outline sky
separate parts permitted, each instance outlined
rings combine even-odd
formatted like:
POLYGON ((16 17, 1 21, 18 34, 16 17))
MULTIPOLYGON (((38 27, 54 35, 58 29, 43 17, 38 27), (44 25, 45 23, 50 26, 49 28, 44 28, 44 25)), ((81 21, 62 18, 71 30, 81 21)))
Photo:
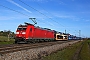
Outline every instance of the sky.
POLYGON ((62 32, 65 32, 66 29, 66 33, 69 33, 73 35, 84 37, 90 37, 90 31, 89 33, 90 29, 90 0, 1 0, 0 3, 0 31, 5 30, 10 30, 14 32, 16 32, 16 30, 18 26, 18 25, 23 24, 25 23, 23 22, 27 22, 33 24, 35 24, 28 18, 37 18, 35 19, 37 23, 35 26, 39 26, 45 28, 50 28, 50 29, 62 32))

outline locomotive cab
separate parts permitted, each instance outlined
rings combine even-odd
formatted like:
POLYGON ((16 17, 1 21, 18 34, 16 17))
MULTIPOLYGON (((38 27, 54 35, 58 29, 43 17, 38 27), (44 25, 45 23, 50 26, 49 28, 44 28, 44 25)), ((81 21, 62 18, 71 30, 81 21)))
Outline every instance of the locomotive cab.
POLYGON ((16 34, 15 43, 27 43, 27 42, 32 40, 33 36, 34 26, 33 24, 25 23, 25 25, 19 25, 16 31, 16 34))
POLYGON ((24 41, 25 40, 27 27, 26 25, 19 25, 16 31, 16 36, 15 43, 19 42, 20 41, 24 41))

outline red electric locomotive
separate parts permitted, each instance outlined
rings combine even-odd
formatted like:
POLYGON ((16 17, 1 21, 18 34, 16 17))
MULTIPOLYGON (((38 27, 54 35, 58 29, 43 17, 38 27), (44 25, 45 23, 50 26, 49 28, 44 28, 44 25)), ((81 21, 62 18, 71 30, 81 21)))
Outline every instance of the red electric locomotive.
POLYGON ((34 42, 47 41, 53 41, 55 39, 54 36, 54 31, 49 29, 37 27, 32 24, 28 23, 25 23, 25 25, 19 25, 16 31, 16 34, 15 43, 24 42, 28 43, 29 42, 34 42))

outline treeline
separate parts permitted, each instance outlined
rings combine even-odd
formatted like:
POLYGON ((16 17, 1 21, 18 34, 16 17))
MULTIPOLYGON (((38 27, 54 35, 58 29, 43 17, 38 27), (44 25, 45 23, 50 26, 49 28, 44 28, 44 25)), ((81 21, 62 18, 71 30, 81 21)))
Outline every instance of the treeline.
POLYGON ((81 38, 84 40, 90 40, 90 38, 81 38))
POLYGON ((9 37, 7 36, 11 37, 14 37, 15 35, 15 33, 9 30, 3 30, 5 31, 0 31, 0 36, 4 36, 9 37))
POLYGON ((90 38, 87 39, 90 40, 90 38))

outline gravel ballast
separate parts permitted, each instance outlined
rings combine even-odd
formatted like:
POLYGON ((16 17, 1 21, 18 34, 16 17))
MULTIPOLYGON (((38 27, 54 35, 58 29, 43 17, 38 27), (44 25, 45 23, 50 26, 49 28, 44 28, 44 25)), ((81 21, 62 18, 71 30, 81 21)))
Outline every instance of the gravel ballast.
POLYGON ((33 60, 37 58, 38 59, 39 59, 43 56, 46 56, 58 50, 61 50, 68 46, 69 46, 75 43, 80 42, 78 41, 73 41, 69 42, 60 44, 52 45, 53 46, 48 46, 37 48, 29 49, 15 52, 3 54, 0 54, 0 60, 33 60))

